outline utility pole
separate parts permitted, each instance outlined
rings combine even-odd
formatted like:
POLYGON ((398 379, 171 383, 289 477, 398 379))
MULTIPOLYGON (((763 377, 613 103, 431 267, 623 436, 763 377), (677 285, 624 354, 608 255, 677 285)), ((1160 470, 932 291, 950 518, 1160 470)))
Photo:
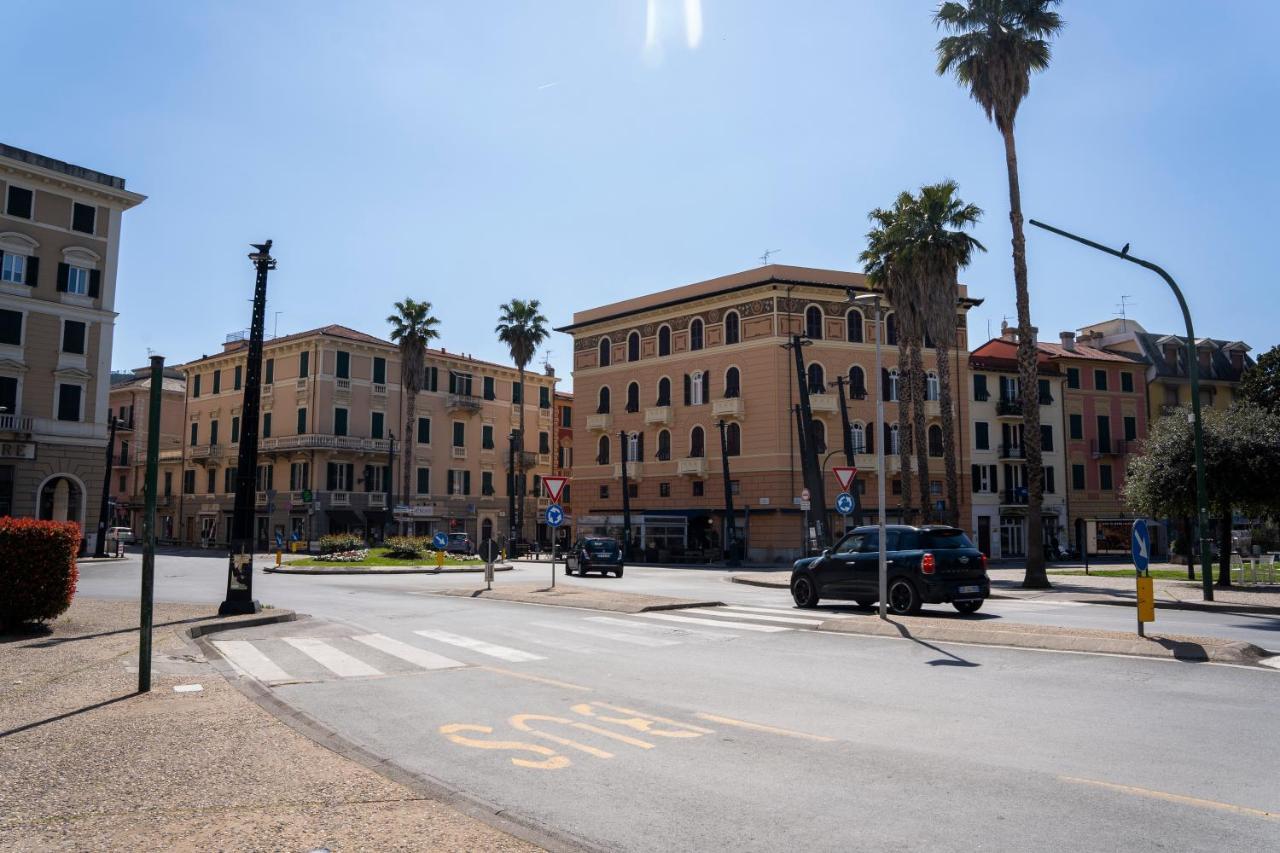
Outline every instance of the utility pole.
POLYGON ((151 359, 151 386, 149 390, 148 429, 144 484, 143 544, 141 590, 138 684, 138 693, 150 692, 151 687, 151 675, 155 542, 155 516, 157 496, 158 463, 164 358, 154 354, 151 359))
POLYGON ((620 463, 624 533, 623 551, 625 560, 631 559, 632 543, 632 534, 629 495, 629 487, 627 463, 627 436, 625 431, 619 431, 620 447, 620 463))
POLYGON ((726 531, 723 550, 723 557, 726 567, 733 568, 739 566, 739 560, 735 557, 737 536, 735 512, 732 496, 732 484, 730 472, 726 422, 721 418, 718 422, 722 455, 722 468, 726 517, 726 531))
POLYGON ((392 485, 395 468, 394 462, 395 448, 395 437, 393 432, 388 428, 388 460, 385 485, 386 519, 384 526, 384 541, 389 536, 394 520, 393 490, 392 485))
POLYGON ((802 452, 802 462, 806 483, 811 493, 812 512, 816 516, 815 527, 819 548, 825 548, 828 544, 828 537, 826 527, 826 507, 821 472, 818 465, 817 452, 814 439, 813 422, 810 404, 810 397, 802 350, 801 335, 792 334, 792 344, 799 392, 801 417, 805 446, 802 452))
POLYGON ((109 497, 113 463, 115 437, 118 420, 115 416, 108 415, 109 435, 106 450, 106 464, 100 506, 100 513, 94 555, 99 558, 106 556, 106 535, 109 523, 109 497))
POLYGON ((276 260, 270 255, 272 240, 253 245, 255 252, 248 256, 256 268, 255 290, 242 407, 242 426, 236 473, 236 484, 226 597, 219 609, 219 615, 228 615, 260 612, 261 606, 252 596, 252 563, 254 543, 255 487, 260 405, 262 356, 268 272, 276 268, 276 260))
POLYGON ((518 431, 513 430, 509 435, 508 488, 508 541, 507 556, 511 559, 513 550, 516 546, 516 532, 517 528, 516 509, 516 491, 519 487, 516 475, 515 458, 515 447, 518 435, 518 431))
MULTIPOLYGON (((855 467, 855 454, 859 449, 854 447, 846 402, 845 387, 847 379, 842 373, 835 381, 838 389, 838 395, 843 434, 843 449, 847 467, 855 467)), ((862 525, 862 518, 861 501, 856 479, 851 484, 851 495, 854 507, 852 515, 854 528, 862 525)))

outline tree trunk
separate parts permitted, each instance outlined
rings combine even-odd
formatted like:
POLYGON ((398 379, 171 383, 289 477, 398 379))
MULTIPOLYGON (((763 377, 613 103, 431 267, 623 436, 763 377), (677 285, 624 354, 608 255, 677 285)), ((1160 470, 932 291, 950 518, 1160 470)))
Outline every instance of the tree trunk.
POLYGON ((933 523, 932 497, 930 490, 930 476, 928 466, 928 450, 924 407, 925 389, 925 375, 920 340, 912 340, 910 354, 911 360, 909 380, 912 390, 912 436, 918 469, 916 473, 920 492, 921 524, 933 523))
POLYGON ((1187 562, 1188 576, 1188 580, 1195 581, 1195 559, 1192 548, 1192 526, 1190 517, 1184 517, 1181 524, 1182 532, 1182 542, 1187 562))
POLYGON ((956 458, 954 414, 952 408, 952 391, 950 369, 950 346, 939 341, 936 348, 939 376, 939 399, 943 437, 943 449, 945 469, 945 489, 947 504, 947 510, 944 520, 954 526, 960 527, 959 508, 958 467, 956 458))
POLYGON ((401 445, 402 463, 402 503, 410 504, 412 466, 414 444, 416 440, 415 418, 416 404, 416 390, 409 386, 402 386, 405 399, 405 422, 401 445))
POLYGON ((1219 564, 1218 579, 1216 585, 1220 588, 1230 588, 1232 584, 1230 572, 1232 549, 1232 516, 1231 511, 1226 511, 1219 520, 1219 564))
MULTIPOLYGON (((911 391, 907 378, 909 374, 909 360, 907 344, 899 334, 899 342, 897 395, 898 419, 898 453, 900 470, 902 523, 911 523, 914 519, 912 515, 913 492, 910 474, 910 454, 912 445, 909 418, 911 391)), ((886 456, 889 448, 885 446, 886 456)))
POLYGON ((525 461, 524 455, 525 451, 525 365, 521 363, 518 367, 520 394, 520 400, 518 412, 519 434, 519 441, 516 464, 518 474, 515 486, 519 491, 519 527, 517 532, 521 540, 527 543, 528 539, 525 534, 526 510, 525 461))
POLYGON ((1017 355, 1023 413, 1023 447, 1025 452, 1028 490, 1026 571, 1022 587, 1041 589, 1051 587, 1045 569, 1043 542, 1042 510, 1044 486, 1038 380, 1037 331, 1031 321, 1023 218, 1022 214, 1015 142, 1011 120, 999 122, 1005 147, 1010 201, 1010 215, 1019 340, 1017 355))

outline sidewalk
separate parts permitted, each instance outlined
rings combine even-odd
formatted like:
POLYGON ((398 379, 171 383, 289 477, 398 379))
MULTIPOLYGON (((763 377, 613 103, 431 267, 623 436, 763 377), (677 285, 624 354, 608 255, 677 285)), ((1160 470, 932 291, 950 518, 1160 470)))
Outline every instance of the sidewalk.
POLYGON ((155 605, 153 691, 135 695, 138 604, 78 599, 46 635, 0 637, 0 754, 5 768, 0 793, 0 849, 15 851, 58 850, 307 851, 323 847, 332 850, 530 850, 537 849, 435 800, 385 778, 310 741, 258 707, 222 678, 181 634, 216 615, 215 606, 155 605), (174 686, 199 683, 201 691, 177 693, 174 686))

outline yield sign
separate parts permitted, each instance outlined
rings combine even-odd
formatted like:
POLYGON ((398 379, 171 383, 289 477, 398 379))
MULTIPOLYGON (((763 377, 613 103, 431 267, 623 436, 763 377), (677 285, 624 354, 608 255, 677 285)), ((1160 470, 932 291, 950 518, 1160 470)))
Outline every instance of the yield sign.
POLYGON ((545 476, 542 480, 548 496, 552 503, 559 503, 562 492, 569 479, 568 477, 560 476, 545 476))
POLYGON ((857 472, 857 467, 835 466, 833 470, 842 491, 850 491, 850 486, 857 472))

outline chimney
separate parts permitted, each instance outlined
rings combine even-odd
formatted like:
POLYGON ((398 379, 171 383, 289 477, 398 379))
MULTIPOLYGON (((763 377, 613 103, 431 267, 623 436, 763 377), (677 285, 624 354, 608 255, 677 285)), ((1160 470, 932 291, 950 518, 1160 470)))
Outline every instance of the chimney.
POLYGON ((555 369, 550 363, 544 364, 544 371, 546 376, 551 377, 555 377, 555 369))
POLYGON ((1062 347, 1067 350, 1074 352, 1076 348, 1075 343, 1075 333, 1071 331, 1062 331, 1060 334, 1060 339, 1062 347))
POLYGON ((1012 341, 1016 340, 1016 331, 1010 327, 1006 320, 1002 320, 1001 327, 1001 338, 1005 340, 1012 341))

